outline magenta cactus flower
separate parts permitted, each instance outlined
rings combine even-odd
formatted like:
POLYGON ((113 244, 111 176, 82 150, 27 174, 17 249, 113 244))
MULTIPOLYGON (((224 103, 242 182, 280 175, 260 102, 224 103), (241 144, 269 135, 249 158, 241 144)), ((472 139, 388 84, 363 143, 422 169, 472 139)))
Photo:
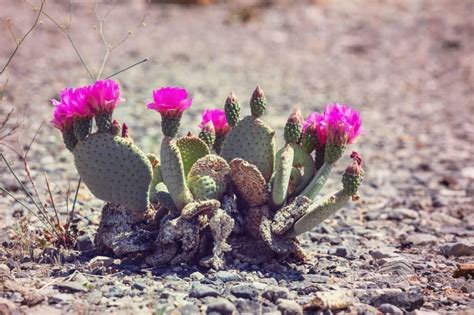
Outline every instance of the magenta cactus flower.
POLYGON ((312 112, 303 123, 303 127, 302 130, 303 134, 311 131, 315 132, 316 140, 317 138, 316 145, 320 148, 324 148, 327 141, 327 121, 324 115, 317 112, 312 112))
POLYGON ((181 117, 183 111, 189 108, 192 104, 192 98, 188 98, 188 93, 186 89, 179 87, 164 87, 153 91, 153 96, 154 102, 148 104, 147 107, 154 110, 158 111, 162 116, 169 117, 181 117))
POLYGON ((59 104, 63 104, 64 108, 68 108, 68 117, 77 118, 91 118, 95 115, 92 109, 89 105, 86 100, 87 96, 87 87, 81 87, 79 88, 67 88, 63 89, 60 93, 60 101, 52 100, 54 106, 58 106, 59 104))
POLYGON ((220 109, 206 109, 201 116, 201 122, 199 126, 202 130, 209 122, 212 122, 216 135, 219 136, 226 135, 230 129, 230 126, 227 121, 226 115, 224 110, 220 109))
POLYGON ((91 107, 95 114, 100 113, 104 113, 111 114, 118 104, 123 101, 120 91, 119 86, 114 80, 100 80, 87 87, 87 101, 90 107, 91 107))
POLYGON ((68 104, 64 103, 62 103, 54 99, 50 100, 55 107, 53 115, 53 119, 51 120, 51 124, 58 129, 63 132, 71 128, 72 128, 73 122, 72 116, 71 109, 68 104))
POLYGON ((357 137, 361 134, 362 130, 361 126, 362 124, 359 112, 352 108, 343 104, 334 103, 326 106, 324 112, 324 116, 327 126, 327 137, 329 142, 335 145, 344 145, 353 143, 357 137))

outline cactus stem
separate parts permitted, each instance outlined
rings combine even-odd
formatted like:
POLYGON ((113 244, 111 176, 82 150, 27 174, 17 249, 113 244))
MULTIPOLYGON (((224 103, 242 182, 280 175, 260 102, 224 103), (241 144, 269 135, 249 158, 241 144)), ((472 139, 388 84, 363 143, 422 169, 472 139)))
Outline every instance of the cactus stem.
POLYGON ((311 199, 314 200, 326 182, 330 175, 334 164, 332 164, 325 162, 317 172, 315 176, 304 190, 303 189, 302 195, 306 196, 311 199))
POLYGON ((336 193, 332 195, 328 198, 321 202, 313 202, 309 207, 306 214, 299 219, 294 225, 292 230, 288 234, 284 235, 289 238, 295 237, 305 232, 309 231, 332 215, 344 206, 350 200, 351 196, 345 190, 341 190, 336 193))

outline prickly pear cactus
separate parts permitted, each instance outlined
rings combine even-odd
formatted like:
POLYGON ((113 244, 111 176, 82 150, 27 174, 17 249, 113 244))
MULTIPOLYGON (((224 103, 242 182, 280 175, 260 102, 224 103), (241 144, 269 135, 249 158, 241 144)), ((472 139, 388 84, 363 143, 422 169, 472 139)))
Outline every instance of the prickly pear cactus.
POLYGON ((259 169, 266 181, 271 178, 273 171, 275 155, 275 131, 266 123, 260 119, 252 116, 247 116, 236 124, 234 128, 229 133, 222 147, 220 155, 229 162, 236 158, 242 159, 254 165, 259 169))
POLYGON ((199 138, 191 135, 186 136, 176 140, 176 144, 179 149, 183 163, 185 177, 189 173, 190 169, 197 160, 209 154, 210 153, 209 148, 205 142, 199 138))
POLYGON ((76 167, 84 182, 93 194, 98 198, 110 202, 124 205, 133 209, 147 209, 149 205, 149 186, 152 179, 152 167, 150 162, 146 155, 137 147, 132 142, 130 138, 124 138, 106 133, 96 133, 88 136, 85 140, 79 141, 73 152, 76 167))
POLYGON ((161 159, 161 172, 162 178, 177 208, 180 209, 193 200, 192 194, 186 184, 184 167, 180 151, 174 140, 169 137, 165 137, 162 142, 160 155, 161 159))
POLYGON ((227 178, 230 171, 230 167, 224 159, 216 155, 207 155, 196 161, 192 167, 187 177, 187 183, 195 199, 199 200, 220 199, 227 188, 227 178))

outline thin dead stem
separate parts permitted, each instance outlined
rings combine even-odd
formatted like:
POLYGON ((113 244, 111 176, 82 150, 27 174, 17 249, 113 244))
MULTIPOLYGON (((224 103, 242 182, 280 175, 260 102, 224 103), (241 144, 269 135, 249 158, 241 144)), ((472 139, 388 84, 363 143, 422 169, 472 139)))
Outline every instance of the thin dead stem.
POLYGON ((9 57, 6 63, 0 72, 0 75, 4 73, 8 66, 11 62, 22 44, 24 41, 30 34, 38 24, 40 17, 42 14, 44 5, 46 2, 46 0, 41 0, 41 4, 38 10, 38 13, 35 20, 33 24, 23 36, 18 40, 16 40, 16 38, 11 28, 11 24, 9 22, 9 26, 10 32, 15 41, 16 45, 15 49, 13 51, 9 57))

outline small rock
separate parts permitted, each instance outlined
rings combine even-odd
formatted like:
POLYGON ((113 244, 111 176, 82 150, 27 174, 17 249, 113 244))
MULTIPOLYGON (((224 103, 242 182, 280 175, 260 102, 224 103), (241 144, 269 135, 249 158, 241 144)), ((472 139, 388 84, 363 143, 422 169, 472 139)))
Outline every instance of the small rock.
POLYGON ((419 215, 417 211, 411 209, 405 208, 396 208, 398 209, 394 209, 388 213, 388 219, 402 221, 400 220, 406 219, 410 219, 414 220, 419 218, 419 215))
MULTIPOLYGON (((179 314, 201 314, 200 309, 197 305, 193 304, 188 304, 181 306, 176 310, 180 313, 176 313, 179 314)), ((170 313, 173 314, 177 314, 175 313, 170 313)))
POLYGON ((453 256, 457 257, 464 256, 474 256, 474 246, 470 246, 463 243, 457 242, 459 243, 451 243, 443 245, 440 249, 440 253, 445 256, 453 256))
POLYGON ((348 249, 345 247, 339 246, 335 248, 331 248, 328 250, 328 254, 331 255, 341 257, 346 257, 348 254, 348 249))
POLYGON ((395 248, 387 247, 382 247, 369 252, 373 259, 377 260, 385 258, 394 258, 399 256, 398 254, 394 253, 395 248))
POLYGON ((81 283, 73 281, 69 282, 65 282, 56 284, 56 286, 60 292, 74 293, 81 292, 86 292, 88 291, 86 287, 81 283))
POLYGON ((89 266, 93 269, 101 267, 107 267, 111 266, 114 262, 114 259, 110 257, 102 256, 97 256, 93 258, 92 258, 89 263, 89 266))
POLYGON ((415 245, 422 246, 434 244, 438 242, 438 238, 436 236, 431 234, 417 233, 418 234, 413 234, 409 235, 406 239, 407 242, 412 243, 415 245))
POLYGON ((87 296, 87 300, 90 304, 94 304, 96 305, 100 304, 102 297, 102 292, 99 290, 95 289, 87 296))
POLYGON ((236 310, 235 306, 229 301, 226 299, 222 298, 218 297, 220 298, 215 298, 209 301, 206 312, 207 314, 216 313, 224 315, 229 315, 233 314, 236 310))
POLYGON ((278 309, 280 310, 283 315, 302 315, 303 313, 303 309, 301 305, 300 305, 296 302, 292 300, 284 299, 279 299, 277 302, 278 309))
POLYGON ((108 298, 121 298, 125 296, 125 290, 122 288, 115 286, 113 286, 109 288, 108 292, 107 292, 103 295, 108 298))
POLYGON ((17 292, 14 292, 11 296, 10 298, 13 302, 18 303, 20 303, 24 301, 24 299, 21 293, 17 292))
POLYGON ((240 280, 240 278, 238 274, 234 272, 230 271, 220 271, 215 273, 215 276, 219 279, 224 282, 236 281, 240 280))
POLYGON ((86 234, 87 235, 82 235, 77 238, 76 245, 77 249, 82 252, 92 250, 94 246, 92 239, 92 238, 90 235, 86 234))
POLYGON ((191 288, 189 292, 189 296, 192 297, 201 298, 210 296, 215 297, 220 295, 220 293, 215 289, 209 286, 198 283, 193 283, 191 288))
POLYGON ((241 298, 250 299, 254 299, 258 296, 258 292, 256 288, 253 285, 249 284, 239 284, 241 285, 236 285, 231 288, 230 291, 234 296, 241 298))
POLYGON ((136 282, 132 284, 131 288, 134 289, 138 289, 136 290, 142 291, 146 289, 147 287, 147 285, 143 280, 140 280, 136 281, 136 282))
POLYGON ((399 308, 393 305, 387 303, 385 304, 380 305, 379 310, 384 314, 390 314, 399 315, 403 315, 403 311, 399 308))
POLYGON ((201 272, 197 271, 195 272, 193 272, 190 276, 190 278, 194 280, 199 281, 205 278, 205 277, 201 272))
POLYGON ((10 275, 10 268, 5 264, 0 264, 0 275, 10 275))
POLYGON ((63 293, 59 293, 48 297, 48 303, 51 304, 57 304, 66 303, 74 299, 72 295, 63 293))
POLYGON ((287 288, 283 287, 275 286, 270 286, 272 287, 268 287, 262 294, 262 298, 263 297, 275 303, 279 299, 288 299, 289 295, 289 291, 287 288))
POLYGON ((0 314, 8 314, 6 315, 12 314, 16 314, 17 311, 16 308, 15 304, 11 301, 7 299, 0 297, 0 314))

